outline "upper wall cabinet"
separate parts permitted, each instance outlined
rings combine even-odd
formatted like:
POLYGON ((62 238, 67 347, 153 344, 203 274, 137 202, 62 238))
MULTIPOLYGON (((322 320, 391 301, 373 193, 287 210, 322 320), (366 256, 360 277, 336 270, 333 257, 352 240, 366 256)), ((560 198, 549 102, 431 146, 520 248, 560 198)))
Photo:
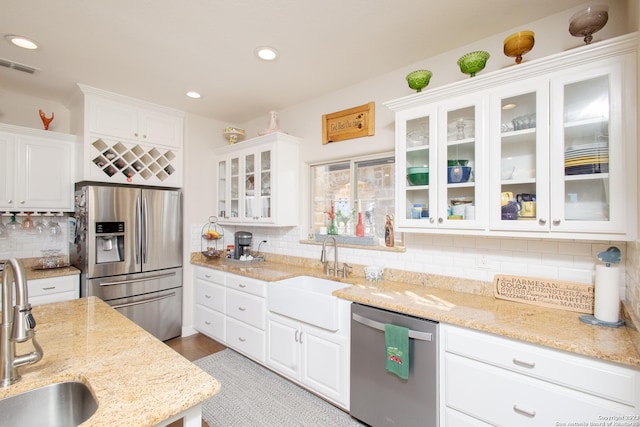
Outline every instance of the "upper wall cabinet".
POLYGON ((0 209, 12 211, 73 211, 73 201, 74 157, 78 143, 78 138, 72 135, 15 126, 0 124, 0 209))
POLYGON ((99 90, 83 85, 79 85, 82 92, 82 99, 79 105, 80 113, 84 119, 80 127, 85 137, 81 180, 86 180, 117 183, 132 183, 148 185, 182 187, 183 169, 182 165, 184 113, 179 111, 99 90))
POLYGON ((520 237, 541 237, 608 240, 631 240, 637 235, 636 100, 636 33, 563 52, 547 58, 510 66, 504 69, 386 103, 396 114, 396 160, 398 164, 396 180, 396 223, 401 231, 431 232, 444 230, 450 233, 520 237))
POLYGON ((247 224, 269 226, 293 226, 299 224, 299 145, 302 139, 281 133, 273 133, 215 150, 217 170, 217 201, 219 222, 226 224, 247 224))

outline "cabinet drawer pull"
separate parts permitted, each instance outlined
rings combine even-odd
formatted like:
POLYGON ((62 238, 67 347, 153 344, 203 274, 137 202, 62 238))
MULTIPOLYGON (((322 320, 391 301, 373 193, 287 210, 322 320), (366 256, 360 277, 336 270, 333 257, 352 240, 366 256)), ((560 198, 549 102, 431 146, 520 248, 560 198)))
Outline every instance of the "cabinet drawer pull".
POLYGON ((205 321, 206 326, 207 325, 211 325, 211 322, 207 321, 205 321))
POLYGON ((294 337, 295 342, 299 342, 299 337, 298 339, 299 332, 297 329, 295 332, 295 339, 294 337))
POLYGON ((43 290, 53 290, 57 287, 54 286, 50 286, 52 287, 44 287, 43 290))
POLYGON ((244 284, 240 283, 238 286, 241 288, 245 288, 247 286, 244 284))
POLYGON ((244 342, 247 340, 243 337, 238 337, 238 340, 242 342, 244 342))
POLYGON ((518 408, 514 403, 513 408, 514 412, 531 418, 535 417, 536 413, 535 411, 528 411, 518 408))
POLYGON ((211 275, 207 274, 203 275, 206 276, 204 277, 208 279, 211 278, 211 275))
POLYGON ((207 294, 205 294, 205 298, 209 299, 213 296, 207 294))
POLYGON ((246 309, 246 307, 240 306, 238 306, 238 310, 243 311, 247 310, 246 309))
POLYGON ((303 342, 302 338, 303 332, 301 331, 300 330, 299 339, 300 344, 304 343, 303 342))
POLYGON ((532 369, 535 367, 535 362, 533 363, 522 361, 516 358, 513 358, 513 363, 516 365, 527 368, 532 369))

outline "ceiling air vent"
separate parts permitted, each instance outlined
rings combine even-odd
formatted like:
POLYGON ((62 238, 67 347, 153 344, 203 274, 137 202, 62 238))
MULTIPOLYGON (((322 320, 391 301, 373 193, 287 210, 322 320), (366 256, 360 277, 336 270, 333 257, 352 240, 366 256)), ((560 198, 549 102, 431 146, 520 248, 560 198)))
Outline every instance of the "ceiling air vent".
POLYGON ((2 58, 0 58, 0 66, 1 66, 30 74, 34 74, 36 71, 40 71, 38 70, 40 69, 23 64, 22 64, 9 60, 2 58))

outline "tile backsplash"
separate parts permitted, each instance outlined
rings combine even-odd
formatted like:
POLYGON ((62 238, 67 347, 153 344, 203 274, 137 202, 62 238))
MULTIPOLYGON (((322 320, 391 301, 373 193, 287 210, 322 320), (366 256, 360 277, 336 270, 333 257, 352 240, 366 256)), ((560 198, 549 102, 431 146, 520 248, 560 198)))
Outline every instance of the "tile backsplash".
MULTIPOLYGON (((504 238, 405 233, 406 251, 371 250, 343 247, 339 249, 339 262, 363 265, 378 265, 387 268, 491 282, 495 274, 508 274, 589 283, 593 283, 595 265, 599 262, 595 255, 611 246, 617 246, 622 252, 620 287, 621 298, 635 296, 634 310, 639 305, 638 298, 638 246, 630 243, 630 252, 636 253, 631 275, 626 270, 626 263, 630 261, 627 252, 627 242, 504 238), (632 279, 635 287, 630 291, 625 284, 632 279)), ((316 244, 301 243, 301 233, 298 227, 275 228, 265 227, 226 227, 223 246, 233 243, 233 233, 240 229, 253 233, 253 251, 257 250, 258 243, 267 239, 260 252, 316 259, 320 257, 320 247, 316 244)), ((202 225, 192 225, 191 230, 191 252, 200 252, 202 225)))
MULTIPOLYGON (((19 258, 37 258, 42 256, 42 251, 54 249, 59 250, 61 255, 68 256, 68 235, 67 214, 60 216, 33 216, 32 219, 35 222, 41 218, 46 224, 53 219, 60 227, 60 232, 52 235, 47 228, 41 233, 31 230, 25 230, 19 229, 13 230, 9 230, 5 237, 0 237, 0 260, 4 260, 12 257, 19 258)), ((2 215, 1 219, 5 227, 10 221, 10 217, 2 215)), ((17 216, 17 221, 21 222, 26 218, 23 216, 17 216)))

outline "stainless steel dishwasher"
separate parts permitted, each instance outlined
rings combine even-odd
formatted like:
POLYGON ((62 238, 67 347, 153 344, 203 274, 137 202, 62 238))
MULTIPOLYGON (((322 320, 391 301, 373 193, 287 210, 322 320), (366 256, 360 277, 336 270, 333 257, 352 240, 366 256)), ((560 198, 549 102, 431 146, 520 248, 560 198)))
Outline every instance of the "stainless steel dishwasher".
POLYGON ((354 303, 351 306, 351 365, 350 412, 351 416, 374 427, 387 426, 411 426, 438 427, 438 411, 438 323, 436 322, 354 303), (387 372, 385 366, 386 353, 385 338, 385 323, 409 328, 409 377, 406 381, 391 373, 387 372))

